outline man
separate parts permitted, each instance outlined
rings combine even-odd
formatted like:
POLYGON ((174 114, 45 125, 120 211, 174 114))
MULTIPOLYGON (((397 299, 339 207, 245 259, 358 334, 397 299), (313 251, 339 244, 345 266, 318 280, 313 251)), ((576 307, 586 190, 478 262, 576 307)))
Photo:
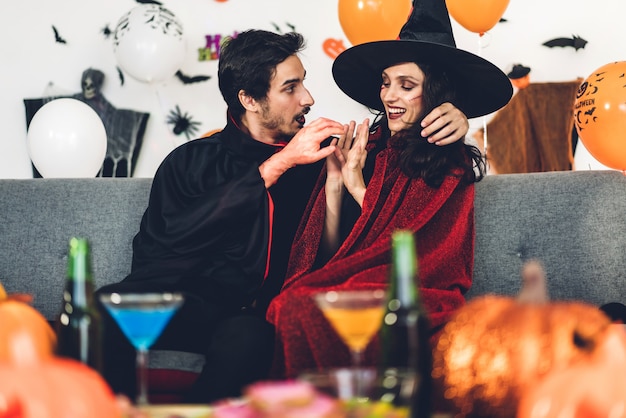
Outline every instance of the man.
MULTIPOLYGON (((186 400, 190 402, 209 402, 226 397, 239 396, 243 386, 267 376, 273 352, 273 329, 264 319, 264 312, 271 298, 280 290, 293 237, 325 157, 335 151, 333 146, 322 143, 331 136, 342 135, 347 126, 322 117, 305 126, 305 116, 315 102, 304 84, 305 70, 298 56, 304 45, 302 35, 292 33, 282 35, 252 29, 226 41, 221 50, 218 72, 220 90, 228 106, 226 128, 210 137, 189 142, 175 149, 163 162, 154 177, 149 204, 133 243, 133 262, 131 274, 119 283, 102 288, 98 292, 125 291, 179 291, 185 294, 186 302, 156 344, 155 348, 199 352, 207 356, 204 369, 186 400)), ((467 120, 456 108, 446 103, 434 112, 425 133, 443 144, 455 141, 467 132, 467 120)), ((108 363, 106 376, 115 391, 132 395, 133 364, 108 363)), ((106 352, 119 351, 119 347, 110 347, 106 352)))

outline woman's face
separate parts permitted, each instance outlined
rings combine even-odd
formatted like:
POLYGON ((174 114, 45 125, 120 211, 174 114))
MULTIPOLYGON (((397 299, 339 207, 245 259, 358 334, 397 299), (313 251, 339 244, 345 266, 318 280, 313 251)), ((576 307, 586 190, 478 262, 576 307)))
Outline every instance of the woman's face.
POLYGON ((422 98, 424 78, 424 74, 417 64, 413 63, 402 63, 386 68, 382 74, 382 83, 380 93, 381 100, 384 105, 388 121, 390 132, 394 134, 401 130, 405 129, 417 122, 422 110, 422 98))

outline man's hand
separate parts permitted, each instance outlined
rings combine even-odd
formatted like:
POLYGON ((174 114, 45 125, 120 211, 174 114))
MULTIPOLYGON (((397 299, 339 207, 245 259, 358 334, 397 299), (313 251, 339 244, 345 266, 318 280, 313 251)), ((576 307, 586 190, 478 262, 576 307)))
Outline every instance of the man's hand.
POLYGON ((296 165, 315 163, 333 153, 336 148, 332 145, 324 148, 320 148, 321 143, 330 136, 337 135, 342 135, 344 131, 344 125, 338 122, 325 118, 318 118, 300 130, 285 147, 283 150, 275 155, 278 156, 292 167, 296 165))
POLYGON ((426 116, 422 122, 423 129, 421 133, 423 137, 428 138, 428 141, 437 145, 447 145, 455 142, 465 137, 469 130, 469 123, 466 117, 460 110, 450 103, 444 103, 433 110, 430 114, 426 116))
POLYGON ((316 162, 328 156, 334 152, 336 147, 332 145, 321 149, 321 143, 330 136, 337 135, 342 135, 344 131, 344 127, 341 123, 325 118, 318 118, 300 130, 282 150, 271 157, 262 164, 259 168, 261 175, 265 182, 266 187, 273 185, 284 172, 297 165, 308 164, 316 162))

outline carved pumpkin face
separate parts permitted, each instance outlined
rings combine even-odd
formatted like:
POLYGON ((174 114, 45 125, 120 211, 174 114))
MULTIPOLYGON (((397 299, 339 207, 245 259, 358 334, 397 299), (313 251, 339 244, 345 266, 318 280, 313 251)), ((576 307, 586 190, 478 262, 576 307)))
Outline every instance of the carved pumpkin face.
POLYGON ((601 337, 598 348, 594 351, 590 357, 570 367, 560 370, 555 370, 525 392, 521 398, 517 418, 524 418, 603 417, 620 418, 626 417, 626 333, 621 325, 612 325, 601 337))
POLYGON ((496 296, 484 296, 470 301, 460 309, 442 331, 433 355, 433 376, 439 396, 453 404, 461 416, 500 417, 514 417, 522 394, 550 371, 565 368, 590 357, 598 345, 599 339, 610 324, 609 318, 594 306, 576 302, 555 302, 543 304, 521 303, 512 298, 496 296))

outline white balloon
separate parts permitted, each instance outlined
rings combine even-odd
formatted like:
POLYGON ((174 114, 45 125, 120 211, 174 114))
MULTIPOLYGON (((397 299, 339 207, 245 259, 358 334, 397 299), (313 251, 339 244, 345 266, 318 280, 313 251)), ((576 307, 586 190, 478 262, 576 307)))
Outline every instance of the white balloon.
POLYGON ((121 68, 134 78, 140 81, 149 83, 157 81, 161 81, 173 76, 179 69, 184 59, 186 48, 182 24, 172 12, 156 4, 145 4, 134 8, 128 12, 120 19, 114 32, 114 53, 121 68))
POLYGON ((35 167, 44 178, 58 178, 95 177, 101 168, 106 154, 107 146, 107 137, 104 125, 98 114, 87 104, 79 100, 70 98, 60 98, 51 101, 42 106, 34 115, 29 125, 27 137, 28 152, 35 167))

